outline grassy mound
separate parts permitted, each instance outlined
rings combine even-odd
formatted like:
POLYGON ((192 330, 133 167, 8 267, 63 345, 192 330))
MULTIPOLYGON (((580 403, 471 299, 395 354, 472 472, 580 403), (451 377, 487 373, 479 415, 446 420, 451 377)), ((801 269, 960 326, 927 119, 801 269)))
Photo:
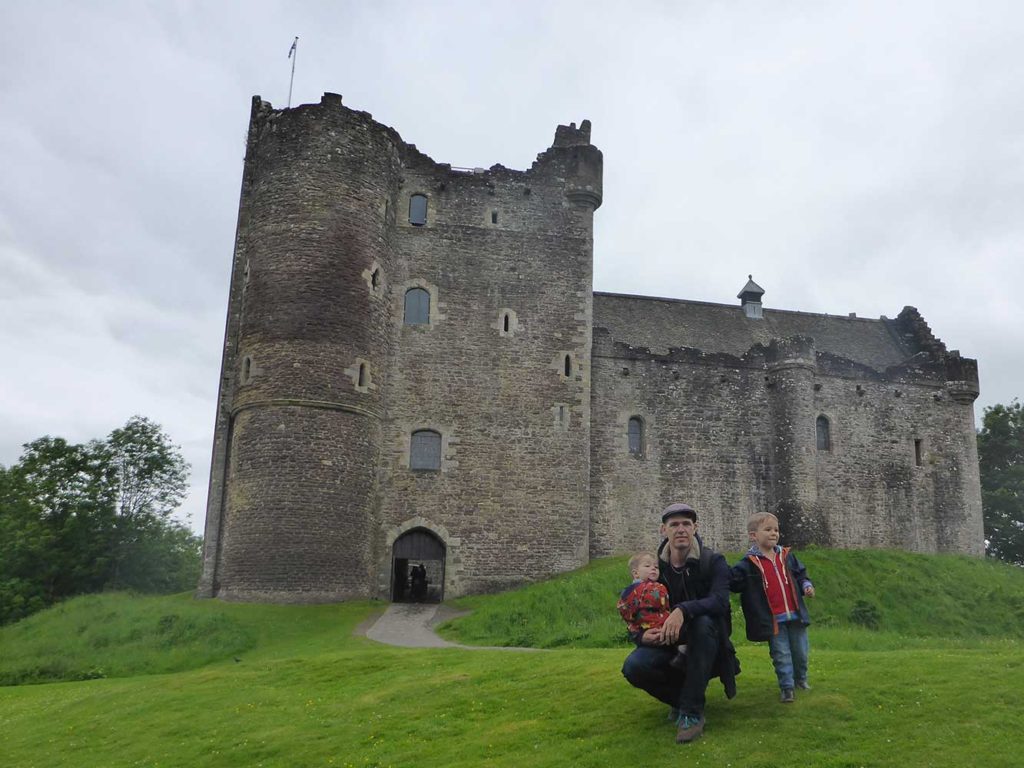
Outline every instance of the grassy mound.
POLYGON ((171 596, 133 596, 122 592, 79 597, 53 607, 0 630, 0 685, 83 680, 176 672, 203 667, 216 662, 250 657, 252 652, 265 653, 282 644, 295 650, 348 642, 355 624, 370 610, 370 603, 309 607, 236 604, 194 600, 189 593, 171 596))
MULTIPOLYGON (((987 559, 953 556, 920 555, 905 552, 829 550, 812 548, 800 553, 816 588, 817 596, 809 602, 815 642, 823 647, 869 648, 877 644, 877 634, 888 635, 886 647, 906 647, 936 638, 962 643, 988 637, 1019 637, 1024 635, 1024 570, 987 559)), ((614 608, 617 597, 629 580, 626 557, 595 561, 585 568, 542 583, 498 595, 463 598, 453 604, 474 611, 468 616, 453 620, 441 628, 442 635, 466 644, 550 648, 626 647, 625 627, 614 608)), ((742 615, 734 595, 734 641, 745 637, 742 615)), ((730 563, 736 562, 740 554, 727 554, 730 563)))

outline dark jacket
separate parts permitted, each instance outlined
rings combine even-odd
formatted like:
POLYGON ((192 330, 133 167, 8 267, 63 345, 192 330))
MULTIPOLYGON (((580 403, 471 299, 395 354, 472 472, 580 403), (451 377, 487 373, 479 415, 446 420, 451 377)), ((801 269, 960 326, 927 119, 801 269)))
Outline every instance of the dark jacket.
MULTIPOLYGON (((695 536, 700 552, 699 556, 691 555, 684 567, 683 580, 686 595, 683 600, 675 602, 671 607, 681 609, 686 620, 700 616, 709 616, 715 623, 718 631, 719 645, 713 676, 719 676, 728 699, 736 695, 736 676, 741 671, 731 639, 731 606, 729 597, 730 569, 723 555, 706 546, 699 537, 695 536)), ((672 592, 667 574, 670 567, 668 560, 667 540, 663 540, 658 549, 659 579, 672 592)))
MULTIPOLYGON (((778 632, 776 621, 770 609, 761 569, 753 561, 758 556, 751 551, 731 569, 730 590, 741 594, 741 604, 746 625, 746 637, 752 641, 767 641, 778 632)), ((810 583, 805 567, 788 548, 782 548, 783 560, 787 572, 790 595, 799 615, 799 620, 805 625, 811 624, 803 596, 804 583, 810 583)))

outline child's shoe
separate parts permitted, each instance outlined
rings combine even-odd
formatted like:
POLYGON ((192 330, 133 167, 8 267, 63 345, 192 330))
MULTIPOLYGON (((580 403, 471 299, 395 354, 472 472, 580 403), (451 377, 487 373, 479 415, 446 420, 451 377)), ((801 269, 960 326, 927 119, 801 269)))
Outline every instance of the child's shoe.
POLYGON ((795 701, 794 688, 783 688, 781 690, 780 699, 781 703, 792 703, 795 701))
POLYGON ((809 684, 807 680, 797 680, 794 687, 804 690, 811 690, 811 686, 809 684))

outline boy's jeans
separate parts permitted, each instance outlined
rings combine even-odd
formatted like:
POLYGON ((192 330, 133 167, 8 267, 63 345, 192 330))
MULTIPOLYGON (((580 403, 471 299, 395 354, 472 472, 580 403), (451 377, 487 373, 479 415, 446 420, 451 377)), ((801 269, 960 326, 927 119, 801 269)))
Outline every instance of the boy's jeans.
POLYGON ((797 620, 778 623, 778 634, 769 639, 769 649, 779 683, 780 689, 794 689, 795 681, 807 681, 808 669, 808 654, 809 646, 806 626, 797 620))

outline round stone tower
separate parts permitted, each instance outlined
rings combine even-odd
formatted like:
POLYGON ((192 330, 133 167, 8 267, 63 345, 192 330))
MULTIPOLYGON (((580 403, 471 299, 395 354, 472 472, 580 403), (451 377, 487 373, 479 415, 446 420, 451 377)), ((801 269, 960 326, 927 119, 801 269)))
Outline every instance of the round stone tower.
POLYGON ((772 461, 774 469, 773 488, 773 511, 778 517, 787 542, 797 547, 828 541, 828 531, 824 529, 825 521, 818 511, 815 445, 816 412, 814 408, 813 389, 816 366, 814 340, 805 336, 794 336, 789 338, 773 340, 768 349, 767 359, 772 461))
POLYGON ((279 111, 255 96, 250 122, 227 323, 200 595, 260 601, 321 601, 368 595, 371 591, 371 534, 378 512, 377 470, 381 448, 384 378, 389 345, 387 287, 391 270, 388 218, 393 218, 401 166, 391 132, 368 115, 342 107, 340 95, 326 94, 320 104, 279 111))

